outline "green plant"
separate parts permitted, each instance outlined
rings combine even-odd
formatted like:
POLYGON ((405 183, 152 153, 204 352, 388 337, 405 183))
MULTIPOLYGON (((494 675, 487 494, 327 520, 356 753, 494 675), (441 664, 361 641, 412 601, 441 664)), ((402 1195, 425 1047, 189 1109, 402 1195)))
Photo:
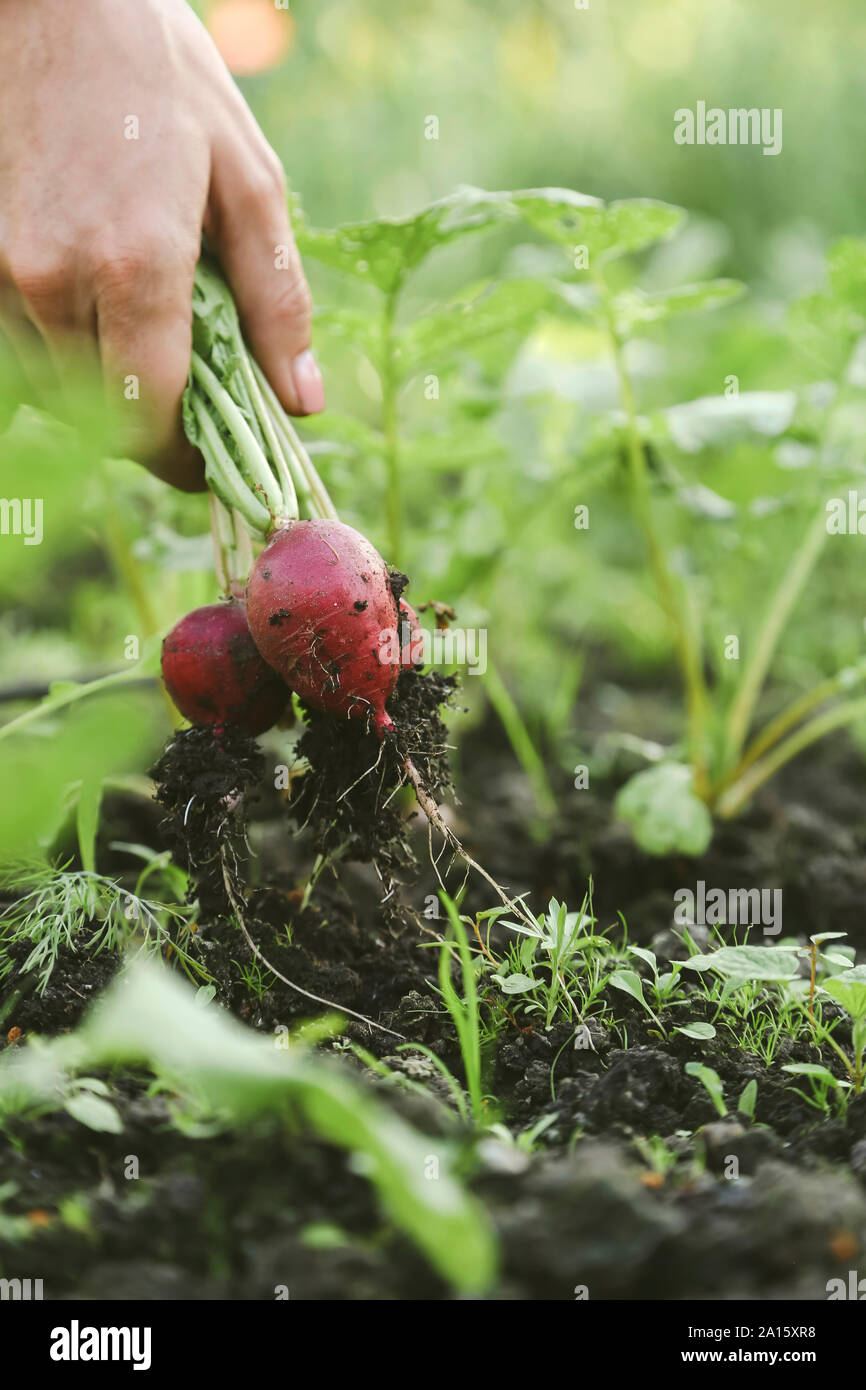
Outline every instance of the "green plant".
MULTIPOLYGON (((683 210, 644 198, 608 204, 567 189, 537 189, 510 194, 512 204, 540 234, 561 247, 571 271, 563 296, 585 319, 605 330, 620 390, 632 507, 644 541, 661 608, 668 619, 686 696, 686 761, 671 756, 621 789, 617 810, 649 852, 702 853, 712 834, 711 812, 723 818, 735 815, 763 783, 812 742, 866 714, 866 697, 846 699, 817 714, 820 705, 861 685, 866 673, 864 660, 823 680, 774 718, 746 744, 779 640, 821 554, 828 532, 826 508, 811 497, 812 516, 771 597, 737 683, 731 694, 713 689, 706 680, 703 619, 693 586, 672 563, 657 501, 660 484, 694 503, 665 456, 672 438, 641 416, 627 358, 632 337, 683 312, 728 306, 743 290, 735 281, 717 280, 651 293, 618 286, 616 261, 672 236, 683 222, 683 210)), ((851 355, 863 330, 863 288, 866 283, 866 241, 846 239, 830 255, 828 292, 809 301, 810 318, 824 329, 832 320, 851 355)), ((827 409, 818 451, 828 452, 830 425, 842 393, 838 391, 827 409)), ((725 398, 707 399, 717 417, 724 419, 725 398)), ((727 412, 729 422, 740 408, 738 397, 727 412)))
MULTIPOLYGON (((466 930, 455 903, 447 894, 441 893, 441 897, 447 913, 451 932, 456 948, 462 986, 462 996, 455 990, 451 977, 453 946, 446 936, 439 953, 438 972, 439 991, 456 1029, 463 1065, 472 1118, 477 1125, 483 1124, 486 1102, 482 1080, 481 1011, 477 983, 477 972, 480 966, 470 951, 466 930)), ((425 1049, 425 1055, 435 1056, 425 1049)))
POLYGON ((153 953, 170 949, 176 952, 188 974, 209 980, 206 969, 187 951, 191 909, 178 905, 151 901, 123 888, 117 881, 95 873, 45 865, 33 861, 5 869, 0 877, 0 884, 8 892, 20 896, 0 913, 0 979, 6 978, 16 966, 22 980, 34 973, 40 994, 46 990, 61 949, 83 950, 94 957, 103 951, 120 952, 139 942, 140 949, 153 953), (24 959, 18 965, 15 947, 28 949, 24 959))
POLYGON ((587 892, 579 912, 570 912, 565 904, 551 898, 547 912, 536 916, 526 909, 524 921, 519 923, 505 920, 501 924, 524 937, 517 955, 521 969, 504 971, 501 967, 491 976, 506 996, 538 995, 524 1005, 527 1013, 539 1012, 543 1014, 546 1029, 551 1027, 563 1000, 567 1000, 570 1017, 580 1016, 580 1010, 569 992, 569 979, 580 968, 582 951, 601 942, 607 947, 607 941, 584 929, 594 924, 591 906, 591 892, 587 892), (530 975, 522 972, 534 969, 544 971, 542 975, 530 975))
POLYGON ((866 1055, 866 966, 860 965, 847 970, 844 974, 826 979, 820 988, 845 1009, 851 1018, 852 1056, 848 1055, 836 1041, 829 1029, 820 1021, 816 1027, 816 1037, 829 1045, 841 1060, 851 1080, 854 1095, 860 1094, 864 1083, 864 1059, 866 1055))
POLYGON ((676 1168, 679 1156, 663 1137, 656 1135, 646 1137, 642 1136, 635 1136, 632 1140, 632 1144, 651 1171, 663 1179, 676 1168))
POLYGON ((850 1082, 837 1078, 829 1069, 821 1064, 806 1063, 784 1064, 782 1070, 793 1075, 806 1078, 809 1085, 809 1093, 795 1086, 789 1087, 809 1105, 828 1117, 831 1113, 831 1103, 839 1117, 844 1119, 847 1109, 850 1082))
POLYGON ((694 1076, 705 1088, 718 1114, 724 1119, 728 1114, 728 1108, 724 1099, 721 1079, 714 1069, 703 1063, 692 1061, 685 1064, 685 1071, 687 1075, 694 1076))
MULTIPOLYGON (((300 227, 297 238, 303 254, 371 287, 379 298, 372 315, 351 307, 326 311, 318 317, 326 332, 350 338, 366 358, 378 380, 381 405, 376 431, 331 414, 321 423, 328 436, 384 460, 387 551, 393 564, 402 564, 406 444, 401 427, 400 394, 409 382, 423 372, 438 379, 456 355, 490 337, 525 329, 551 297, 549 288, 533 280, 515 278, 497 286, 487 286, 444 308, 438 307, 405 324, 401 317, 408 281, 435 250, 515 215, 508 194, 466 187, 406 218, 378 220, 341 226, 332 230, 300 227)), ((455 424, 453 437, 440 437, 439 449, 466 451, 468 432, 455 424)))

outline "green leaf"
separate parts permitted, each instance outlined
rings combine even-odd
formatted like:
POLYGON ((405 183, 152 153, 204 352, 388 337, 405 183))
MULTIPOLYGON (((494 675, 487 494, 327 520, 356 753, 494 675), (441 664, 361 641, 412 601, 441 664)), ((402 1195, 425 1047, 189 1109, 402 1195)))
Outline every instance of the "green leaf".
POLYGON ((537 987, 540 982, 523 974, 515 973, 504 977, 495 973, 491 978, 499 984, 503 993, 507 995, 514 995, 527 992, 537 987))
POLYGON ((119 1113, 110 1102, 86 1090, 82 1090, 64 1102, 64 1108, 73 1118, 93 1131, 111 1133, 122 1133, 123 1124, 119 1113))
POLYGON ((828 255, 828 276, 832 293, 836 300, 852 309, 860 316, 866 318, 866 238, 845 237, 834 243, 828 255))
POLYGON ((699 970, 712 969, 726 978, 742 982, 750 980, 787 981, 797 977, 799 960, 797 951, 782 948, 742 945, 722 947, 711 953, 691 957, 682 964, 689 968, 699 970))
MULTIPOLYGON (((479 1205, 465 1193, 453 1173, 448 1145, 436 1141, 441 1160, 439 1181, 429 1182, 425 1175, 431 1139, 414 1131, 344 1072, 301 1049, 276 1050, 271 1039, 254 1034, 213 1003, 203 1010, 195 1002, 194 991, 165 969, 137 957, 89 1016, 75 1043, 93 1063, 143 1063, 233 1125, 244 1125, 254 1114, 281 1113, 289 1098, 315 1134, 355 1154, 389 1216, 416 1242, 447 1280, 467 1291, 481 1288, 491 1279, 495 1256, 491 1233, 479 1205)), ((3 1071, 0 1063, 0 1097, 3 1071)))
POLYGON ((520 215, 547 238, 569 248, 574 248, 581 239, 586 226, 585 215, 588 210, 599 210, 604 208, 603 202, 595 197, 564 188, 539 188, 517 191, 511 195, 511 200, 520 215))
POLYGON ((96 843, 103 789, 102 781, 99 777, 87 776, 80 785, 77 802, 76 815, 76 824, 79 850, 83 871, 96 873, 96 843))
POLYGON ((717 1111, 723 1119, 729 1112, 724 1099, 721 1079, 716 1071, 703 1063, 693 1061, 686 1064, 685 1069, 686 1074, 696 1077, 703 1085, 707 1091, 717 1111))
POLYGON ((712 819, 706 806, 694 792, 691 769, 682 764, 666 761, 637 774, 618 792, 615 802, 615 815, 630 826, 637 844, 650 854, 663 855, 675 852, 696 855, 703 853, 711 842, 713 830, 712 819))
POLYGON ((553 305, 557 297, 553 288, 537 280, 513 279, 488 286, 471 298, 462 300, 418 318, 402 336, 398 348, 397 366, 404 379, 421 370, 443 375, 452 365, 456 354, 484 339, 514 333, 525 334, 539 314, 553 305))
POLYGON ((374 429, 353 417, 330 411, 304 419, 304 433, 314 435, 319 442, 318 447, 323 451, 331 451, 353 455, 358 458, 381 457, 384 445, 382 435, 374 429))
POLYGON ((696 1022, 691 1024, 679 1026, 674 1031, 696 1040, 709 1040, 716 1036, 716 1030, 713 1025, 703 1022, 696 1022))
POLYGON ((751 1120, 754 1119, 758 1089, 756 1080, 751 1079, 744 1088, 737 1103, 737 1109, 738 1113, 745 1116, 751 1120))
POLYGON ((406 440, 403 450, 407 474, 434 472, 462 473, 467 469, 485 463, 504 461, 508 456, 506 447, 485 422, 468 421, 442 431, 418 433, 406 440))
POLYGON ((636 946, 629 946, 629 952, 645 962, 652 970, 655 976, 657 972, 657 963, 655 955, 651 950, 636 946))
POLYGON ((323 336, 334 341, 347 342, 366 355, 379 372, 382 368, 382 335, 379 319, 360 310, 342 307, 317 311, 315 317, 315 329, 317 341, 323 336))
POLYGON ((565 189, 543 188, 518 191, 511 195, 512 201, 522 216, 546 237, 573 251, 579 246, 587 246, 590 265, 636 251, 673 235, 686 217, 682 209, 652 199, 633 199, 604 204, 600 200, 565 189))
POLYGON ((797 1064, 786 1064, 780 1069, 791 1074, 813 1077, 821 1080, 835 1089, 847 1088, 849 1083, 840 1080, 826 1067, 820 1064, 801 1063, 797 1064))
POLYGON ((658 323, 683 313, 717 308, 731 303, 743 294, 745 285, 730 279, 720 279, 648 294, 638 289, 620 292, 613 300, 613 310, 618 332, 627 338, 637 327, 658 323))
POLYGON ((661 1022, 644 997, 642 980, 635 972, 628 970, 619 970, 612 973, 607 979, 605 983, 629 995, 639 1003, 662 1031, 664 1031, 661 1022))
POLYGON ((641 979, 635 972, 627 970, 620 970, 612 973, 605 983, 629 995, 639 1002, 642 1006, 646 1007, 641 979))
POLYGON ((399 291, 408 275, 436 248, 467 234, 481 230, 511 214, 509 195, 489 192, 473 187, 463 187, 455 193, 424 208, 413 216, 401 219, 382 219, 340 226, 334 229, 297 228, 297 239, 302 255, 312 257, 337 270, 372 284, 385 294, 393 294, 399 291))
POLYGON ((843 975, 824 980, 820 987, 839 1003, 856 1021, 866 1016, 866 965, 861 965, 846 971, 843 975))
POLYGON ((830 294, 818 292, 803 298, 792 305, 787 318, 788 331, 795 343, 829 376, 835 378, 842 374, 862 327, 859 317, 848 304, 837 300, 830 294))

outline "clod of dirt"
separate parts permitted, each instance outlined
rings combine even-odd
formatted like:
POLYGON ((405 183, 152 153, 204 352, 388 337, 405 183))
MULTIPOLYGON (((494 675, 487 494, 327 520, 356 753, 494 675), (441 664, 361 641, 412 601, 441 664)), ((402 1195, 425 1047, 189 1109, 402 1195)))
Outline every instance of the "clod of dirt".
POLYGON ((398 733, 381 741, 358 720, 338 719, 305 706, 306 729, 297 750, 310 767, 297 781, 289 809, 297 824, 309 829, 319 852, 374 864, 388 890, 400 872, 414 868, 416 861, 408 840, 406 819, 393 793, 405 780, 401 765, 407 753, 412 758, 428 791, 438 799, 452 787, 446 744, 447 732, 440 709, 451 700, 456 683, 455 678, 411 669, 402 672, 388 706, 398 733))
POLYGON ((157 783, 156 801, 167 811, 162 828, 174 858, 188 871, 203 907, 222 912, 228 905, 223 870, 230 874, 238 896, 243 899, 241 867, 245 857, 249 797, 264 773, 264 759, 253 737, 240 728, 195 725, 174 735, 151 774, 157 783))

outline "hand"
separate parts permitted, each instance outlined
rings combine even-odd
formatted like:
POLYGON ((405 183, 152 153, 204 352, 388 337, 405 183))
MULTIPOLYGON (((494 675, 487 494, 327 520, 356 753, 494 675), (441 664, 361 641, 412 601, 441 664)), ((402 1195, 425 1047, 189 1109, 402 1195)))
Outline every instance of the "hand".
POLYGON ((248 341, 286 409, 297 415, 324 409, 323 383, 310 349, 311 301, 287 216, 283 171, 208 35, 183 0, 0 0, 0 315, 12 338, 39 332, 61 376, 71 347, 80 363, 83 350, 100 362, 107 387, 126 408, 123 384, 132 375, 139 383, 130 451, 166 480, 188 491, 202 486, 202 459, 181 437, 179 407, 190 366, 192 277, 204 232, 232 287, 248 341))

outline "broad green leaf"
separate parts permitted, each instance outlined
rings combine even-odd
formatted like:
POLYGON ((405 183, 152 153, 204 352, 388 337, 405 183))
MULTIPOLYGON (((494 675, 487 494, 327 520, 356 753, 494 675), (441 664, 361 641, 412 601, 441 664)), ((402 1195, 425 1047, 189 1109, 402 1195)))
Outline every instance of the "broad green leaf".
POLYGON ((511 201, 522 217, 545 236, 569 248, 574 248, 582 239, 580 234, 585 227, 584 215, 588 209, 603 209, 604 205, 600 199, 565 188, 539 188, 517 191, 511 195, 511 201))
POLYGON ((614 972, 608 977, 606 983, 627 994, 638 1001, 661 1030, 662 1026, 660 1021, 643 995, 643 984, 639 976, 633 971, 621 969, 614 972))
POLYGON ((521 973, 515 973, 504 977, 496 973, 491 977, 499 984, 503 993, 507 995, 513 995, 524 993, 537 987, 540 982, 521 973))
POLYGON ((629 995, 636 1000, 643 1006, 645 1005, 641 978, 635 972, 627 970, 620 970, 612 973, 607 980, 607 984, 629 995))
POLYGON ((707 447, 725 448, 753 436, 773 437, 782 434, 792 423, 797 398, 793 391, 758 391, 741 393, 734 397, 716 396, 704 397, 668 408, 664 415, 671 438, 678 448, 687 453, 696 453, 707 447))
POLYGON ((677 852, 693 855, 703 854, 711 841, 713 830, 712 819, 707 808, 694 792, 691 770, 683 764, 667 761, 636 774, 618 793, 615 802, 615 815, 630 826, 637 844, 649 853, 659 855, 677 852))
POLYGON ((700 971, 711 969, 728 979, 743 982, 750 980, 787 981, 797 977, 799 959, 797 951, 781 948, 746 945, 736 946, 724 946, 711 953, 691 957, 683 963, 686 967, 700 971))
MULTIPOLYGON (((87 778, 95 785, 107 777, 144 763, 153 735, 152 701, 144 693, 110 692, 89 702, 81 698, 90 688, 75 685, 72 698, 83 701, 60 713, 60 700, 47 700, 33 708, 33 719, 10 728, 8 737, 0 743, 0 786, 18 788, 17 796, 0 798, 0 862, 12 861, 17 855, 37 852, 54 836, 68 813, 67 787, 73 782, 87 778)), ((85 837, 93 820, 85 816, 85 837)))
POLYGON ((64 1102, 64 1108, 75 1120, 94 1131, 119 1134, 123 1131, 123 1125, 119 1112, 110 1102, 86 1090, 81 1090, 76 1094, 64 1102))
POLYGON ((846 971, 843 975, 830 978, 822 982, 821 988, 839 1003, 855 1019, 866 1017, 866 966, 862 965, 846 971))
POLYGON ((713 1025, 703 1022, 695 1022, 695 1023, 679 1026, 674 1031, 696 1040, 709 1040, 716 1036, 716 1030, 713 1025))
POLYGON ((655 955, 651 950, 636 946, 629 946, 629 953, 635 955, 640 959, 650 966, 654 974, 657 972, 657 963, 655 955))
POLYGON ((515 208, 541 233, 574 253, 578 247, 586 246, 590 266, 614 257, 636 251, 672 235, 683 222, 685 215, 682 209, 652 199, 633 199, 604 204, 600 200, 565 189, 548 188, 517 191, 511 195, 515 208))
POLYGON ((658 292, 648 293, 635 289, 624 291, 615 296, 613 303, 614 316, 618 330, 623 337, 629 336, 636 328, 661 322, 677 315, 699 310, 709 310, 729 304, 741 296, 745 288, 740 282, 728 279, 711 281, 658 292))
POLYGON ((508 194, 493 193, 465 186, 452 195, 430 205, 413 216, 401 219, 382 219, 343 225, 333 229, 298 228, 297 241, 302 254, 316 259, 341 272, 371 283, 385 294, 395 294, 401 287, 406 277, 436 248, 511 215, 508 194))
POLYGON ((527 332, 538 315, 555 303, 557 297, 553 288, 537 280, 513 279, 488 286, 476 295, 425 315, 416 320, 400 339, 397 362, 404 379, 421 370, 441 375, 452 365, 453 355, 488 337, 527 332))

